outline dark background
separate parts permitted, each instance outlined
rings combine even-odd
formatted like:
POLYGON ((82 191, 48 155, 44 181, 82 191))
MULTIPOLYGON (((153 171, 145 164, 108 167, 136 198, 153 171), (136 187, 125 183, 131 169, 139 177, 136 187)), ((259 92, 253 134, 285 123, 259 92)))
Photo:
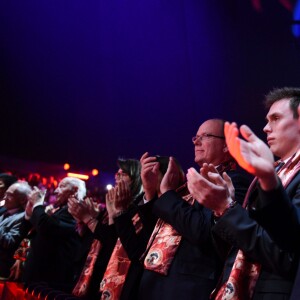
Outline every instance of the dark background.
POLYGON ((0 0, 0 55, 1 143, 0 154, 4 157, 57 164, 68 162, 78 171, 97 167, 103 174, 115 171, 117 157, 138 158, 147 150, 152 154, 176 156, 185 169, 193 165, 194 155, 191 139, 201 123, 208 118, 217 117, 250 125, 260 137, 264 137, 263 131, 265 113, 262 103, 265 94, 274 87, 291 86, 300 86, 300 44, 292 31, 292 23, 300 14, 299 1, 255 0, 91 0, 44 0, 28 1, 0 0))

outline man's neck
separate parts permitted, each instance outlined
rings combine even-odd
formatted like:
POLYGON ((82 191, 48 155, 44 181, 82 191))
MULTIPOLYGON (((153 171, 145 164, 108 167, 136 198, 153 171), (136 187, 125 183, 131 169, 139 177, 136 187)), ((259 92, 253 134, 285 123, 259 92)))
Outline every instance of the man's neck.
POLYGON ((10 214, 8 215, 12 215, 20 211, 22 209, 20 208, 15 208, 13 209, 8 210, 6 211, 10 214))

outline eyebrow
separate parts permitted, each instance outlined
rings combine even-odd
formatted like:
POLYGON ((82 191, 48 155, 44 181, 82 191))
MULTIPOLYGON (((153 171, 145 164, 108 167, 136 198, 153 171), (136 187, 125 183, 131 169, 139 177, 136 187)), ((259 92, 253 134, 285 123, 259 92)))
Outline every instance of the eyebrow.
POLYGON ((274 118, 275 116, 279 116, 283 115, 279 112, 275 112, 271 114, 266 116, 265 118, 268 122, 268 120, 274 118))

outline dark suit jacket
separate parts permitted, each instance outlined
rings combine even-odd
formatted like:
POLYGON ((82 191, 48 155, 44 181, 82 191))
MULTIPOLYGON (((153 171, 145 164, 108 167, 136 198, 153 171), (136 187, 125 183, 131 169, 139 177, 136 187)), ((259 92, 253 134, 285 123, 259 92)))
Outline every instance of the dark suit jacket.
POLYGON ((10 269, 15 261, 13 257, 15 252, 19 245, 22 239, 22 236, 20 230, 21 224, 24 217, 24 211, 20 210, 14 214, 6 217, 0 216, 0 277, 8 278, 10 273, 10 269))
MULTIPOLYGON (((282 248, 288 251, 296 251, 297 255, 299 255, 300 245, 298 237, 300 233, 300 172, 293 179, 285 190, 281 184, 274 190, 266 192, 262 190, 258 186, 258 197, 254 198, 250 205, 250 214, 257 222, 263 226, 277 244, 282 248)), ((296 300, 300 299, 300 269, 298 266, 298 274, 294 282, 294 286, 291 299, 296 300)))
POLYGON ((115 228, 113 225, 103 224, 102 221, 102 215, 107 211, 103 211, 98 218, 99 221, 95 229, 94 234, 94 238, 98 239, 101 243, 101 249, 94 266, 93 272, 88 293, 87 297, 84 299, 91 300, 99 300, 101 295, 99 291, 100 283, 102 279, 113 250, 116 243, 117 239, 115 228))
MULTIPOLYGON (((25 266, 24 275, 24 280, 27 284, 35 282, 47 282, 51 286, 62 290, 69 291, 73 286, 76 272, 75 267, 76 256, 80 243, 79 236, 75 228, 76 223, 72 216, 68 212, 67 206, 63 207, 50 216, 44 212, 44 206, 37 206, 33 211, 30 221, 34 229, 31 239, 31 245, 25 266)), ((30 228, 29 222, 25 220, 24 227, 30 228)))
POLYGON ((258 196, 253 198, 253 201, 250 202, 250 208, 249 212, 251 217, 255 219, 259 224, 263 226, 277 244, 287 250, 300 250, 300 243, 294 236, 300 236, 300 172, 293 179, 285 190, 280 183, 276 189, 265 193, 259 186, 258 189, 258 196))
MULTIPOLYGON (((140 287, 140 300, 155 299, 190 299, 205 300, 209 299, 210 294, 216 285, 223 265, 215 249, 211 235, 212 221, 212 212, 196 202, 192 206, 184 200, 174 191, 168 191, 161 196, 154 204, 153 210, 155 214, 166 222, 172 225, 182 237, 180 244, 175 255, 167 276, 164 276, 152 271, 144 270, 140 287)), ((236 171, 232 171, 228 174, 234 179, 232 179, 236 188, 236 197, 241 203, 247 189, 248 181, 238 175, 236 171)))
MULTIPOLYGON (((78 249, 74 266, 76 270, 75 277, 76 284, 82 272, 89 252, 94 239, 98 239, 101 243, 101 248, 93 268, 89 286, 87 292, 86 296, 81 296, 80 299, 85 300, 98 300, 101 298, 101 294, 99 290, 101 281, 117 239, 117 238, 114 226, 103 223, 103 219, 106 219, 107 210, 102 210, 97 218, 99 222, 96 227, 94 233, 93 233, 86 227, 84 232, 80 239, 81 243, 80 249, 78 249)), ((76 299, 70 294, 65 294, 65 298, 76 299)))
POLYGON ((157 217, 153 215, 152 210, 155 199, 152 200, 145 204, 142 203, 143 199, 139 198, 137 202, 126 212, 114 219, 115 228, 123 246, 125 249, 128 256, 131 261, 131 263, 125 282, 120 299, 123 300, 132 300, 137 299, 140 281, 143 271, 143 262, 139 259, 146 249, 147 244, 156 223, 157 217), (143 226, 140 232, 137 234, 131 218, 137 213, 138 213, 143 226))
MULTIPOLYGON (((253 299, 288 299, 290 295, 295 273, 297 262, 297 258, 294 254, 282 250, 271 238, 264 228, 257 223, 254 219, 250 217, 248 212, 239 205, 229 210, 216 224, 212 232, 225 241, 233 247, 229 257, 232 258, 232 253, 236 253, 237 249, 243 250, 249 260, 255 262, 262 264, 262 269, 255 288, 253 299)), ((223 281, 227 280, 232 264, 227 263, 224 273, 223 281)), ((257 197, 258 189, 251 196, 249 200, 249 204, 251 208, 254 201, 257 197)), ((250 215, 254 217, 254 211, 250 211, 250 215)))

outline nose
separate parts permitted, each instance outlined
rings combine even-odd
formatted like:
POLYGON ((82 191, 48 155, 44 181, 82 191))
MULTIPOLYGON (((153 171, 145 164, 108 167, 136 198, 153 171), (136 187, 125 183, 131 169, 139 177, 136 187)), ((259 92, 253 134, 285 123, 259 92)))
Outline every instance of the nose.
POLYGON ((54 191, 54 194, 58 194, 59 190, 58 186, 54 191))
POLYGON ((263 129, 264 132, 267 133, 271 131, 271 126, 270 128, 269 122, 268 122, 263 129))
POLYGON ((202 142, 200 137, 197 137, 196 139, 192 141, 194 145, 198 145, 202 143, 200 142, 202 142))

